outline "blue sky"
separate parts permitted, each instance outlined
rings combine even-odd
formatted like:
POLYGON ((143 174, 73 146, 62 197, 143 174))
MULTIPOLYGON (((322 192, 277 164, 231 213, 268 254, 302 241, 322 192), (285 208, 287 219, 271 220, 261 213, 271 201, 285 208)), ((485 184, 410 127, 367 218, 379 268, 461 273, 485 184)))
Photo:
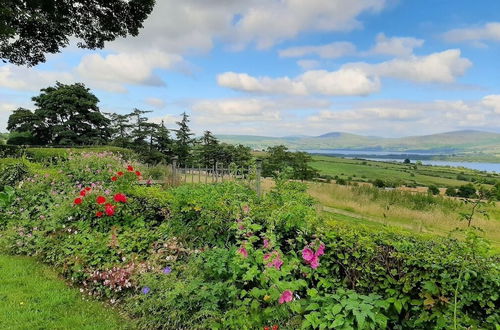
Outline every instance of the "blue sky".
POLYGON ((471 1, 429 0, 253 0, 241 1, 219 0, 160 0, 138 37, 122 39, 108 44, 104 50, 89 51, 70 46, 61 53, 49 56, 47 62, 33 68, 18 67, 8 64, 0 64, 0 131, 4 130, 9 113, 18 106, 32 108, 30 98, 57 80, 65 83, 84 82, 99 97, 101 110, 126 113, 135 108, 152 110, 151 119, 173 125, 183 110, 191 115, 193 128, 198 134, 207 129, 219 134, 243 134, 281 136, 300 134, 317 135, 332 131, 340 131, 366 135, 394 136, 421 135, 453 130, 472 129, 500 132, 500 73, 498 59, 500 48, 500 2, 495 0, 471 1))

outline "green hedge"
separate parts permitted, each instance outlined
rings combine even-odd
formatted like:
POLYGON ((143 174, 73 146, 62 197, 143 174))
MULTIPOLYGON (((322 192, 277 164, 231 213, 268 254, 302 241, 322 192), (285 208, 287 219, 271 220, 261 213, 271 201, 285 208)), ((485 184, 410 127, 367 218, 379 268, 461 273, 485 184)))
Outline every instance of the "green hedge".
POLYGON ((493 329, 500 321, 500 261, 498 255, 492 255, 487 243, 473 232, 469 232, 466 240, 411 234, 385 229, 375 230, 357 226, 335 224, 317 215, 314 203, 300 183, 278 181, 275 189, 260 200, 249 187, 231 182, 206 185, 186 185, 165 191, 158 187, 138 186, 133 171, 126 173, 115 182, 95 171, 110 163, 113 171, 123 171, 124 164, 115 158, 83 157, 55 165, 24 181, 11 207, 0 211, 0 244, 11 253, 31 255, 56 267, 65 276, 88 294, 120 303, 141 328, 156 329, 253 329, 276 325, 283 329, 313 328, 408 329, 482 328, 493 329), (96 204, 96 197, 103 194, 113 204, 113 193, 125 193, 127 203, 117 203, 116 215, 97 217, 95 212, 104 207, 96 204), (316 251, 320 264, 315 268, 303 257, 307 248, 316 251), (72 203, 82 188, 94 184, 81 205, 72 203), (288 289, 293 293, 280 303, 288 289), (324 246, 324 254, 318 253, 324 246))

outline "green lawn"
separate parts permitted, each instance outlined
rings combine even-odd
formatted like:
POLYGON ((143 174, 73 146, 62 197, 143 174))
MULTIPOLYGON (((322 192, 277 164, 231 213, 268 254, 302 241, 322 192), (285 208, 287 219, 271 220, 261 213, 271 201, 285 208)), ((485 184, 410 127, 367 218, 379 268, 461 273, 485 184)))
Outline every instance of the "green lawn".
POLYGON ((492 175, 488 176, 482 172, 467 169, 446 167, 418 165, 416 170, 413 163, 410 165, 399 163, 382 162, 340 158, 327 156, 313 156, 313 160, 310 165, 324 175, 337 176, 346 179, 350 177, 356 181, 369 181, 379 179, 390 182, 404 184, 414 183, 421 186, 436 185, 440 187, 455 186, 459 186, 469 183, 469 181, 456 179, 458 175, 468 178, 500 179, 500 175, 492 175))
POLYGON ((68 287, 53 271, 29 258, 0 255, 0 329, 108 329, 122 329, 126 328, 127 321, 119 316, 114 310, 94 301, 84 301, 80 292, 76 289, 68 287))

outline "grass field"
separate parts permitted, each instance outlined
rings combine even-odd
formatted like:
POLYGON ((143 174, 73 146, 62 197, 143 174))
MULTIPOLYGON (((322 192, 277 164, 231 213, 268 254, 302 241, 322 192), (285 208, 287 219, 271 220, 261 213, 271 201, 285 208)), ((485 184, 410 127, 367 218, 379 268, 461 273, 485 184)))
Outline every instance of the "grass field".
MULTIPOLYGON (((459 220, 459 212, 466 212, 468 207, 459 200, 445 197, 436 197, 425 194, 416 194, 400 191, 385 191, 370 187, 359 187, 343 186, 332 183, 309 183, 309 192, 321 205, 334 209, 329 213, 336 213, 341 220, 349 220, 355 223, 366 223, 388 225, 397 227, 415 232, 432 233, 440 235, 446 235, 456 228, 466 228, 466 223, 459 220), (335 212, 336 209, 348 212, 335 212)), ((489 219, 480 215, 476 215, 472 223, 484 230, 485 237, 489 239, 496 248, 500 248, 500 205, 496 203, 485 208, 489 215, 489 219)))
POLYGON ((458 186, 466 184, 473 180, 480 180, 487 181, 496 179, 500 181, 500 175, 496 174, 490 174, 463 168, 418 165, 415 170, 415 164, 409 164, 350 159, 326 156, 313 156, 313 162, 311 162, 311 166, 318 170, 322 175, 336 176, 351 181, 372 181, 376 179, 380 179, 398 185, 417 185, 424 186, 435 185, 439 187, 458 186))
POLYGON ((125 329, 126 320, 120 317, 114 310, 94 301, 84 301, 77 289, 69 288, 64 281, 58 278, 55 272, 29 258, 0 255, 0 329, 101 329, 105 330, 114 329, 125 329))

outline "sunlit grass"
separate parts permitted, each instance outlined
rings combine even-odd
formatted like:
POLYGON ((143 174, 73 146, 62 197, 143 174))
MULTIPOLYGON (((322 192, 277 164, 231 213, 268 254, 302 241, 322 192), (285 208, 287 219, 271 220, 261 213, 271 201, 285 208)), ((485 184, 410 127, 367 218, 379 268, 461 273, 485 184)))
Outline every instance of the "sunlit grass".
POLYGON ((69 288, 53 271, 31 259, 23 257, 17 257, 0 255, 0 329, 128 329, 128 321, 124 319, 114 310, 94 301, 84 301, 83 297, 77 289, 69 288))

